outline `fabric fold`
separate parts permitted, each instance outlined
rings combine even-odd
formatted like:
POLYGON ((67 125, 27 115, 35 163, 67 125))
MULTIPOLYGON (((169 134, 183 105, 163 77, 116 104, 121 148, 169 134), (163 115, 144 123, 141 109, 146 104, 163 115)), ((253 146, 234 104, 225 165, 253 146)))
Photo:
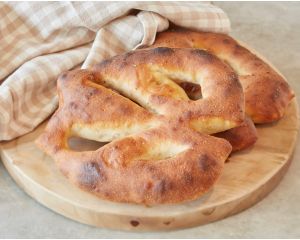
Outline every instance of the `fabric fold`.
POLYGON ((139 47, 152 44, 155 39, 156 33, 167 29, 170 22, 183 27, 206 31, 229 33, 230 27, 230 21, 224 12, 219 8, 208 3, 198 2, 189 3, 185 2, 71 2, 0 2, 0 9, 0 92, 0 140, 10 140, 31 131, 50 115, 57 108, 56 85, 56 78, 63 72, 71 69, 79 65, 83 68, 88 68, 105 59, 121 53, 135 49, 139 47))

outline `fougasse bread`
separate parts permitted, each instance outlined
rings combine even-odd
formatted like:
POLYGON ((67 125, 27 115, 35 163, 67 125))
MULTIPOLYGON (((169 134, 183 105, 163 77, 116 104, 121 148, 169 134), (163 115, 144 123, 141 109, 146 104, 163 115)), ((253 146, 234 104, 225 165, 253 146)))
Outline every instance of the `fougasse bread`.
POLYGON ((73 183, 83 189, 101 198, 113 201, 135 203, 148 205, 183 202, 195 199, 207 192, 215 183, 221 174, 226 160, 232 149, 228 141, 209 135, 242 125, 244 118, 244 96, 242 87, 235 72, 218 58, 203 50, 195 49, 156 48, 149 50, 139 50, 116 56, 97 65, 92 70, 75 70, 62 74, 58 80, 59 108, 51 118, 44 132, 37 141, 38 145, 47 153, 54 158, 61 172, 73 183), (68 140, 72 135, 108 143, 95 151, 73 151, 68 144, 68 140), (195 100, 190 99, 182 88, 173 79, 192 82, 201 85, 202 98, 195 100))

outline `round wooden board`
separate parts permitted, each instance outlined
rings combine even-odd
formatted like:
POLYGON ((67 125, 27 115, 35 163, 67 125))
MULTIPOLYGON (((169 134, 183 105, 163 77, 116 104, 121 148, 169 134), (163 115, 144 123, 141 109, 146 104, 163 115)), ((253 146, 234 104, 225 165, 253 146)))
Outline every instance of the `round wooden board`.
POLYGON ((72 185, 57 169, 52 159, 37 148, 34 142, 43 130, 45 123, 32 132, 13 141, 1 143, 1 153, 2 161, 13 178, 28 194, 47 207, 65 216, 80 222, 102 227, 127 230, 168 230, 194 226, 207 223, 221 219, 239 212, 251 206, 263 198, 277 185, 284 175, 290 164, 293 151, 297 137, 298 127, 298 108, 295 98, 288 107, 285 117, 278 122, 273 124, 261 125, 257 127, 259 139, 253 148, 233 154, 225 165, 225 169, 220 179, 210 192, 198 200, 178 205, 164 205, 148 207, 130 204, 115 203, 102 200, 72 185))

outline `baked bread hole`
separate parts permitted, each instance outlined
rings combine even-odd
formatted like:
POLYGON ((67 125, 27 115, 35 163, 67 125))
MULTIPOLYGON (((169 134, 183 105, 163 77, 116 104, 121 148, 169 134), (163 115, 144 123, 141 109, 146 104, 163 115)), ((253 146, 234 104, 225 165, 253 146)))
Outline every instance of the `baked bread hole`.
POLYGON ((202 98, 201 86, 199 84, 183 81, 174 80, 186 93, 190 100, 198 100, 202 98))
POLYGON ((148 161, 155 161, 168 160, 181 154, 190 149, 188 145, 180 144, 175 142, 169 141, 164 141, 159 144, 153 144, 151 147, 151 151, 147 151, 144 155, 139 156, 139 160, 148 161))
POLYGON ((142 105, 131 96, 130 95, 125 93, 126 92, 121 91, 121 89, 118 89, 111 84, 107 81, 101 79, 97 79, 97 82, 92 81, 88 81, 86 82, 89 86, 97 88, 97 86, 102 86, 125 98, 129 100, 142 108, 143 108, 153 113, 158 113, 152 108, 148 108, 142 105))
POLYGON ((83 151, 94 151, 102 147, 108 143, 109 142, 102 142, 91 140, 85 138, 74 136, 70 137, 69 137, 67 142, 70 149, 76 151, 80 152, 83 151))
MULTIPOLYGON (((167 69, 160 68, 157 66, 152 66, 152 69, 153 73, 164 75, 164 77, 178 85, 181 89, 183 89, 188 98, 195 101, 203 98, 202 97, 201 87, 199 83, 196 83, 196 79, 192 75, 182 72, 179 71, 175 72, 168 71, 167 69)), ((174 93, 173 96, 174 98, 174 93)))
POLYGON ((150 129, 159 127, 160 122, 156 121, 150 121, 138 124, 134 123, 129 123, 123 122, 123 124, 110 124, 112 125, 106 124, 97 123, 91 124, 84 124, 76 123, 72 125, 71 130, 71 136, 78 136, 82 138, 88 139, 100 142, 109 142, 114 140, 119 139, 145 131, 150 129))

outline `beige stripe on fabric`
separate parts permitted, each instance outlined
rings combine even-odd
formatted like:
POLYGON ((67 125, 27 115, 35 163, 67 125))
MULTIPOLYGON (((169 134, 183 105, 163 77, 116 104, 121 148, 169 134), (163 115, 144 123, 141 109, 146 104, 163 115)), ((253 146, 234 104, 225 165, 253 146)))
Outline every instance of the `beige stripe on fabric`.
POLYGON ((56 82, 58 75, 79 65, 83 68, 88 68, 105 59, 124 52, 132 50, 144 45, 151 45, 155 39, 156 33, 168 29, 169 21, 180 26, 201 30, 227 33, 230 29, 230 23, 225 13, 220 9, 210 4, 201 2, 61 2, 0 2, 0 121, 0 140, 9 140, 31 131, 51 114, 57 108, 56 82))

